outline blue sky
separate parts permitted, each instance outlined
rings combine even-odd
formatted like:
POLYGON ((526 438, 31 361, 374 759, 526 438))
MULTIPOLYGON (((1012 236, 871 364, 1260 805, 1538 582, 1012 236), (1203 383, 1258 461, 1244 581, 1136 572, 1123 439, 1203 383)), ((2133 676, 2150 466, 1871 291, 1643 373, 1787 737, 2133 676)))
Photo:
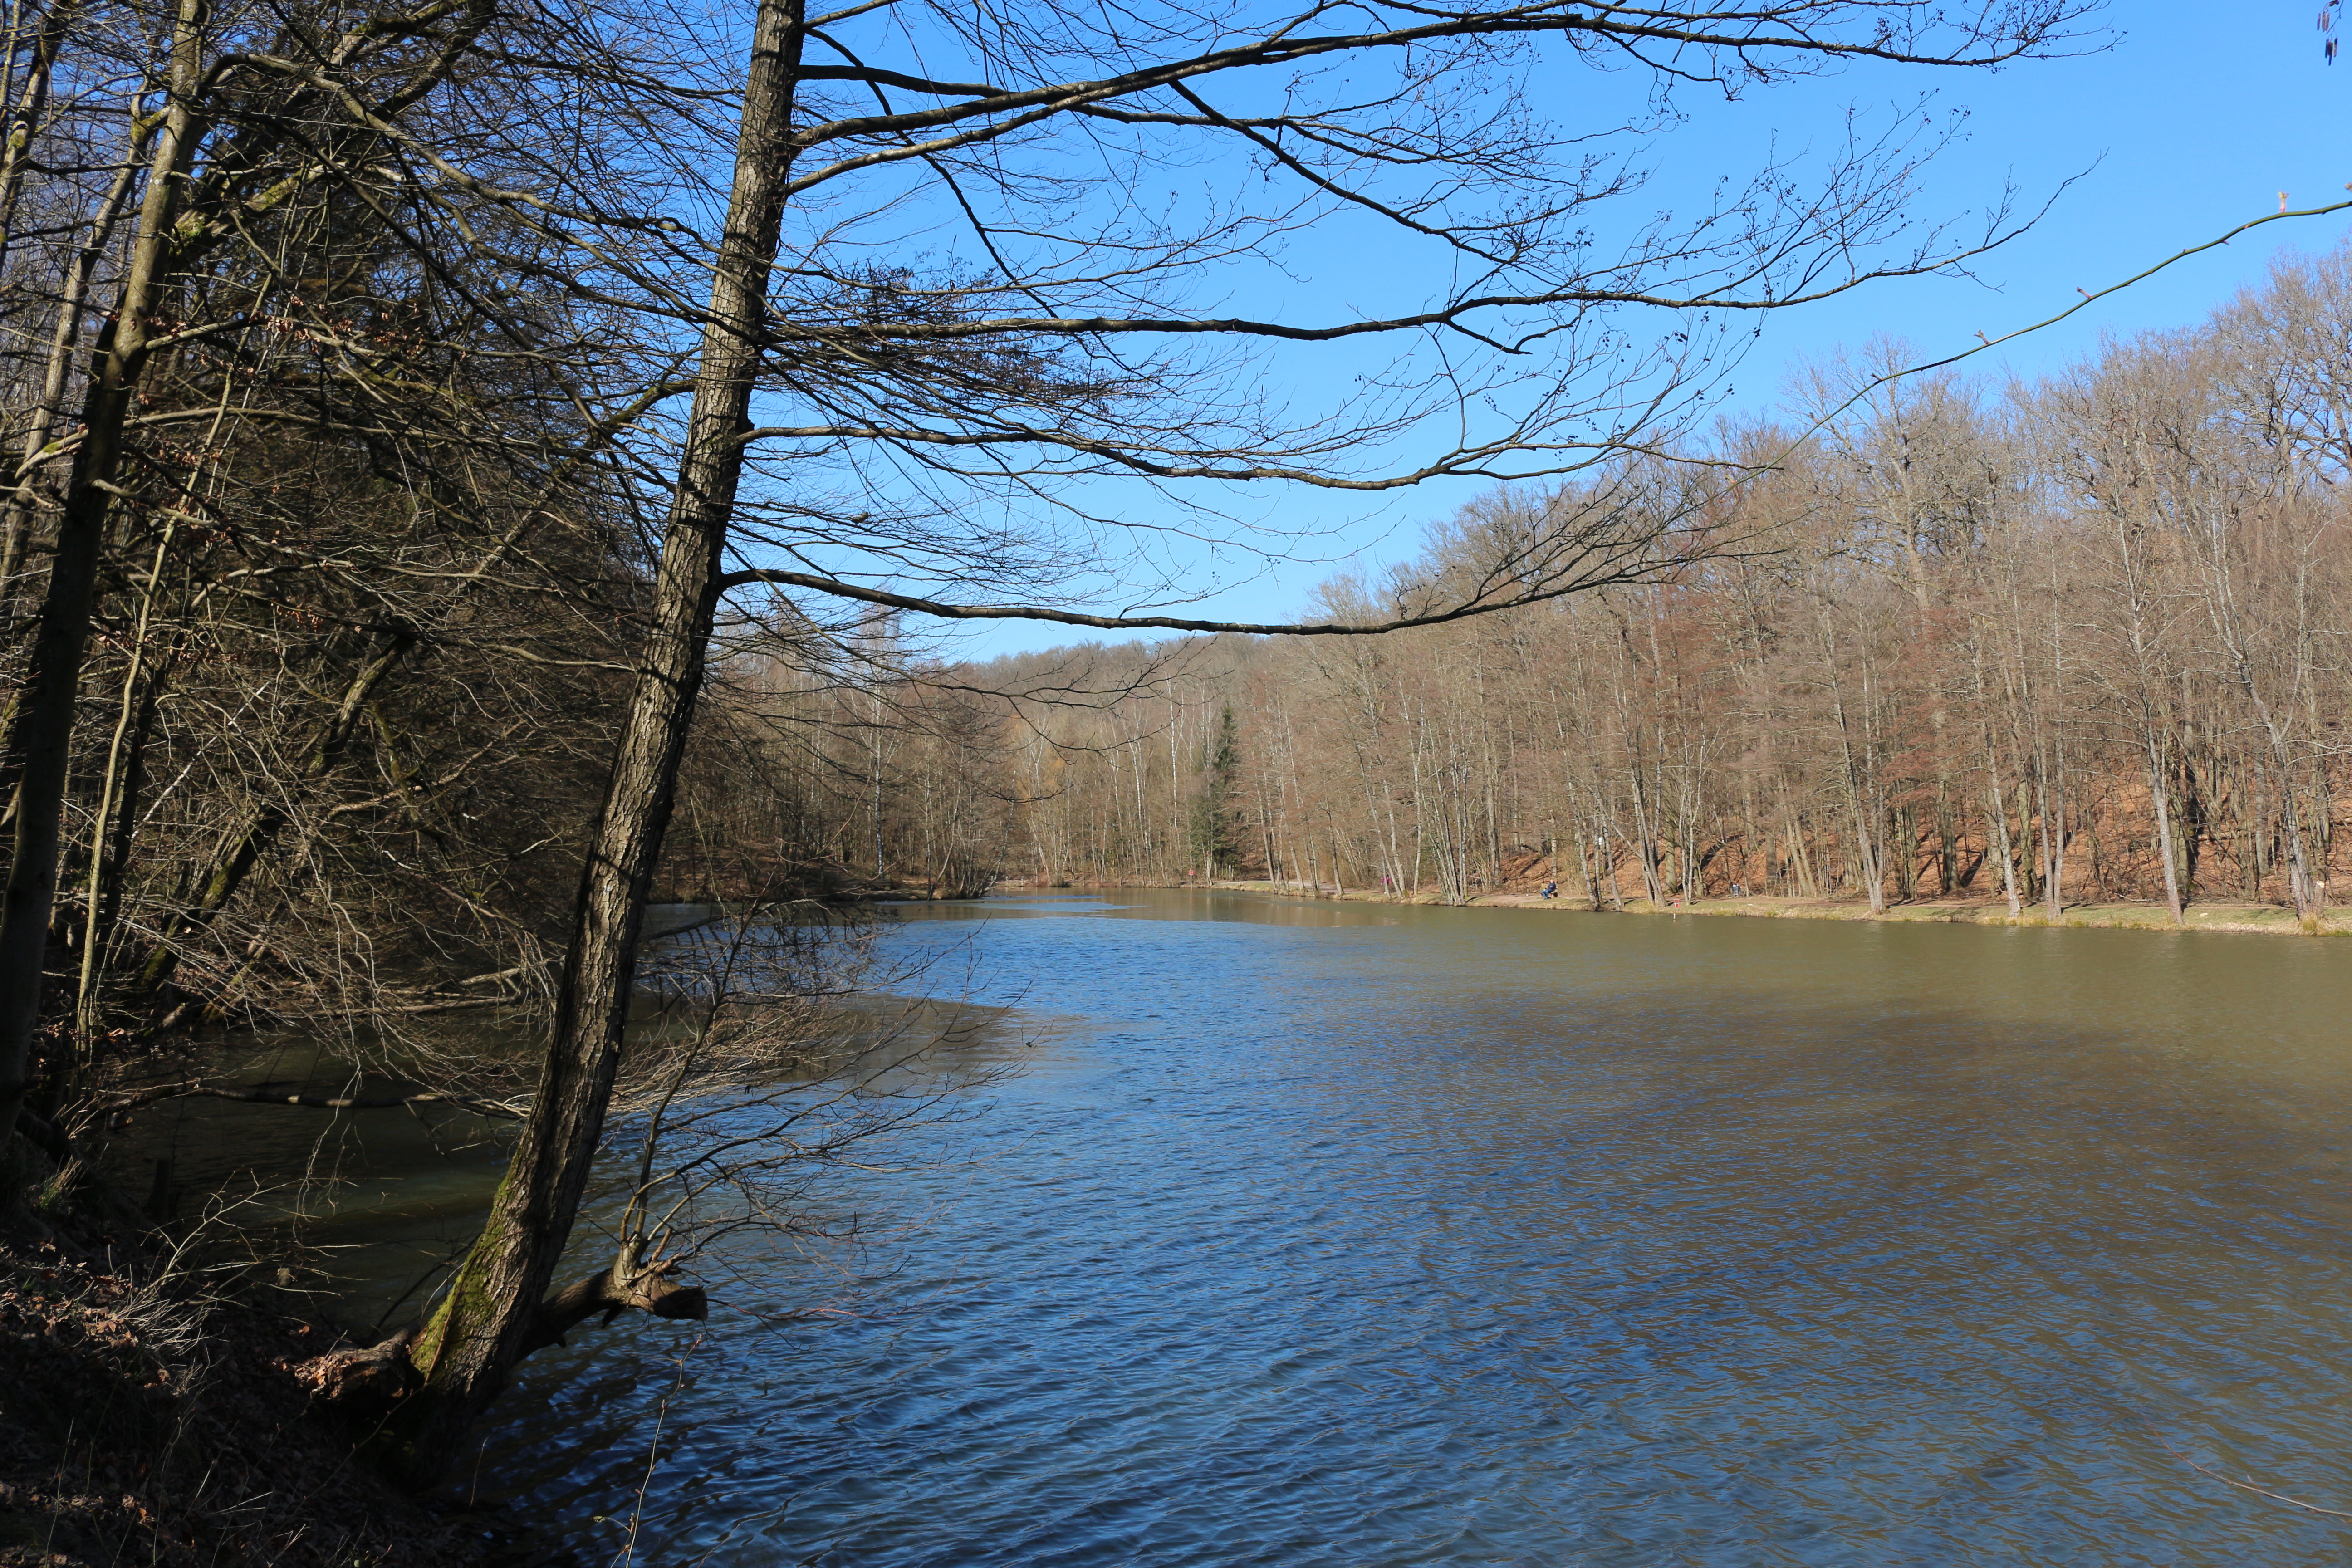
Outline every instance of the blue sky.
MULTIPOLYGON (((1822 145, 1849 107, 1883 118, 1908 112, 1925 89, 1936 89, 1934 111, 1968 110, 1968 139, 1939 158, 1925 181, 1922 210, 1939 213, 1978 208, 2010 181, 2031 204, 2076 177, 2037 228, 1977 265, 1978 279, 1894 280, 1816 306, 1774 314, 1733 379, 1736 408, 1770 409, 1797 366, 1889 333, 1933 354, 1968 346, 1979 330, 1996 337, 2249 218, 2276 211, 2282 190, 2298 208, 2352 195, 2352 63, 2325 64, 2312 0, 2253 0, 2236 5, 2121 2, 2104 15, 2112 47, 2080 58, 1930 79, 1916 71, 1858 69, 1767 91, 1734 107, 1686 101, 1690 121, 1654 146, 1662 191, 1752 168, 1766 135, 1790 146, 1822 145)), ((1382 502, 1348 497, 1269 497, 1255 514, 1273 525, 1323 531, 1306 559, 1265 568, 1228 558, 1178 561, 1198 590, 1230 582, 1181 614, 1272 621, 1298 614, 1310 589, 1349 557, 1372 563, 1412 554, 1421 524, 1468 500, 1468 488, 1438 488, 1382 502)), ((2351 214, 2268 226, 2090 308, 2063 325, 1970 362, 1972 372, 1992 378, 2042 374, 2086 354, 2102 335, 2191 324, 2261 275, 2282 245, 2326 250, 2352 232, 2351 214)), ((1339 238, 1293 254, 1305 286, 1341 299, 1364 263, 1339 238)), ((954 650, 980 657, 1071 641, 1066 629, 1003 623, 954 638, 954 650)))

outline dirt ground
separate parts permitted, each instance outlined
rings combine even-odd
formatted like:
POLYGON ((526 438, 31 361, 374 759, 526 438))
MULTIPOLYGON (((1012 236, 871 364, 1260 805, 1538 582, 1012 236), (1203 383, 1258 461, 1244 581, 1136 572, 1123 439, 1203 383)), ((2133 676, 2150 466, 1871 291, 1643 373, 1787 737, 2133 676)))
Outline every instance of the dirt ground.
POLYGON ((166 1269, 135 1233, 137 1223, 107 1225, 57 1195, 53 1182, 34 1206, 0 1221, 0 1564, 7 1568, 113 1568, 132 1563, 171 1568, 478 1568, 498 1547, 479 1522, 436 1513, 353 1464, 351 1436, 316 1411, 290 1368, 328 1347, 328 1330, 222 1294, 199 1271, 166 1269))

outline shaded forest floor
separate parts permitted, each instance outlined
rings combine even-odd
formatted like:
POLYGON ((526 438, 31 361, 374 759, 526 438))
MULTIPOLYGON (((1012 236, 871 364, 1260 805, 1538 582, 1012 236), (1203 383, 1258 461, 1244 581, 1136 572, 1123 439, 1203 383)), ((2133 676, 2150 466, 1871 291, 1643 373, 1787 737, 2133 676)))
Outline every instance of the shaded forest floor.
POLYGON ((316 1411, 292 1369, 334 1342, 326 1329, 234 1300, 202 1298, 141 1248, 137 1225, 55 1204, 0 1221, 0 1568, 111 1568, 136 1563, 180 1568, 476 1568, 493 1560, 481 1526, 433 1511, 352 1463, 350 1437, 316 1411))

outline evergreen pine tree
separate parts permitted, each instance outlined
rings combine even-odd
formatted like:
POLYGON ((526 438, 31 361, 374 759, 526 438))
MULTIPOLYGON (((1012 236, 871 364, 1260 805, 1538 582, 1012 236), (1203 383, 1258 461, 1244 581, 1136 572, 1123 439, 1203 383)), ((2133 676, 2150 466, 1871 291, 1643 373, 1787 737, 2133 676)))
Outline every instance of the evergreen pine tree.
POLYGON ((1204 867, 1207 877, 1213 879, 1220 863, 1230 867, 1236 858, 1238 838, 1234 805, 1240 767, 1237 723, 1229 703, 1223 708, 1216 738, 1203 762, 1202 785, 1193 801, 1188 838, 1192 858, 1204 867))

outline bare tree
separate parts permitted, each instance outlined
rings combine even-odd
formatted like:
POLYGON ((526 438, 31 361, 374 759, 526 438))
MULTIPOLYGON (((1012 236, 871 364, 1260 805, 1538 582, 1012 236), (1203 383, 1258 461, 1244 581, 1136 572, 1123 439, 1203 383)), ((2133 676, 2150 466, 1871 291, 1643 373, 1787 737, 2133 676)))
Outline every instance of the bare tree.
MULTIPOLYGON (((1278 679, 1304 719, 1266 735, 1264 704, 1238 702, 1245 744, 1294 748, 1298 802, 1273 824, 1267 864, 1301 858, 1295 823, 1311 820, 1342 881, 1454 897, 1496 888, 1495 868, 1567 860, 1558 825, 1574 817, 1595 903, 1765 885, 1796 896, 1920 897, 1931 865, 1938 897, 1996 899, 2011 917, 2063 918, 2068 904, 2148 899, 2182 924, 2225 883, 2318 921, 2339 853, 2343 705, 2352 689, 2343 500, 2316 436, 2334 426, 2321 390, 2345 367, 2339 263, 2288 257, 2266 284, 2197 329, 2106 344, 2078 367, 1999 395, 1960 381, 1850 408, 1811 441, 1729 427, 1690 452, 1750 477, 1710 491, 1705 527, 1720 538, 1771 537, 1789 548, 1678 563, 1676 575, 1336 648, 1222 640, 1219 670, 1192 700, 1211 712, 1224 695, 1278 679)), ((1073 746, 1053 800, 1024 804, 1079 861, 1153 876, 1095 831, 1106 782, 1073 746)), ((1490 519, 1539 512, 1527 490, 1493 494, 1444 529, 1401 580, 1436 580, 1490 519)), ((1370 619, 1379 600, 1359 575, 1336 579, 1323 595, 1335 621, 1370 619)), ((1072 730, 1057 717, 1042 725, 1057 745, 1072 730)))

